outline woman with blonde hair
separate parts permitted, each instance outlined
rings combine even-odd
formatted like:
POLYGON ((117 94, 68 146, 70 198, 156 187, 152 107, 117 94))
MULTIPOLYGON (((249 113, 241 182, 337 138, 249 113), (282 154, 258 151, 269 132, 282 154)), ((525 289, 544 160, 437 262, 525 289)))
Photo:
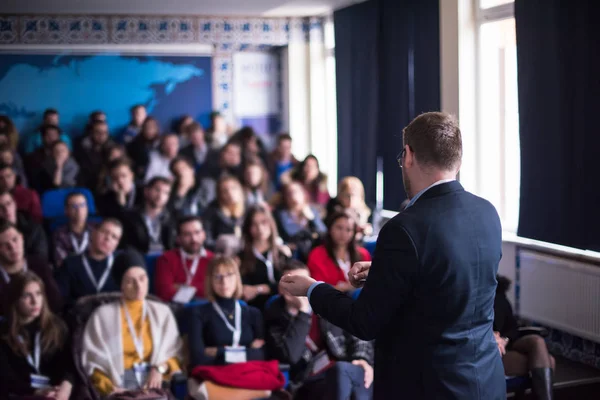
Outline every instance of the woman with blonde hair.
POLYGON ((327 220, 335 213, 343 212, 352 215, 355 220, 357 231, 357 239, 361 239, 363 236, 372 234, 372 226, 368 221, 371 214, 371 209, 365 204, 365 192, 363 184, 359 178, 353 176, 349 176, 342 179, 338 185, 338 193, 336 197, 331 199, 327 205, 327 220))
POLYGON ((9 308, 6 319, 0 324, 0 392, 3 398, 33 395, 58 400, 68 400, 71 394, 74 380, 74 366, 72 362, 71 349, 68 331, 64 322, 49 309, 46 297, 44 283, 35 273, 28 271, 13 277, 7 291, 9 308))

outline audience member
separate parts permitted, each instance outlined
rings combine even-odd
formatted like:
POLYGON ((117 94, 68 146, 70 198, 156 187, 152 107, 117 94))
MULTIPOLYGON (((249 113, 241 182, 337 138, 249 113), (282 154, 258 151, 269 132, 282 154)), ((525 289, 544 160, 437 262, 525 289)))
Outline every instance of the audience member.
POLYGON ((264 359, 264 332, 262 316, 259 310, 251 306, 241 305, 239 300, 243 292, 241 279, 237 263, 231 257, 216 256, 208 266, 205 281, 205 295, 210 303, 192 308, 190 319, 190 328, 189 337, 194 339, 189 341, 190 355, 190 370, 197 366, 204 365, 218 365, 264 359))
POLYGON ((44 282, 34 273, 29 271, 13 278, 8 288, 6 318, 0 322, 0 392, 3 398, 20 398, 33 395, 58 400, 69 400, 75 381, 75 371, 73 361, 70 335, 64 322, 50 310, 46 295, 44 282))
MULTIPOLYGON (((372 343, 358 339, 313 313, 306 297, 295 297, 284 293, 270 304, 265 312, 266 334, 266 346, 268 354, 282 363, 289 364, 291 387, 296 389, 294 399, 305 400, 320 399, 343 400, 348 399, 367 400, 372 398, 373 388, 373 374, 374 348, 372 343)), ((308 268, 298 261, 290 261, 283 269, 284 274, 309 276, 308 268)))
POLYGON ((99 179, 104 159, 104 152, 109 148, 115 145, 109 135, 108 126, 106 122, 100 119, 95 119, 89 123, 87 136, 83 138, 74 155, 81 169, 80 174, 80 180, 83 185, 94 190, 99 186, 99 179))
POLYGON ((73 157, 71 157, 69 149, 65 142, 58 141, 53 144, 51 156, 44 161, 40 175, 40 191, 43 192, 54 189, 73 187, 77 185, 80 170, 78 164, 73 157))
POLYGON ((127 154, 124 146, 116 143, 104 149, 103 154, 103 160, 101 169, 99 173, 98 182, 98 187, 94 189, 98 195, 104 195, 110 190, 111 186, 110 167, 113 162, 120 159, 127 158, 127 154))
POLYGON ((26 168, 27 170, 29 183, 32 188, 39 188, 40 173, 47 159, 52 159, 52 150, 54 145, 57 141, 62 140, 60 128, 54 125, 44 125, 40 128, 40 132, 42 140, 42 145, 36 148, 36 150, 30 153, 26 161, 26 168))
POLYGON ((55 312, 60 312, 62 308, 62 299, 55 281, 54 281, 50 267, 45 259, 33 256, 25 256, 24 247, 23 233, 19 231, 15 225, 3 219, 0 224, 0 316, 5 315, 9 305, 5 297, 7 291, 7 287, 16 276, 29 271, 36 273, 44 283, 49 306, 55 312))
POLYGON ((207 161, 208 166, 207 170, 204 174, 208 174, 217 180, 224 175, 232 175, 239 179, 241 178, 242 162, 242 156, 240 143, 235 142, 229 142, 224 145, 218 153, 214 153, 215 157, 207 161))
POLYGON ((157 261, 154 284, 156 295, 165 301, 171 301, 185 304, 196 298, 205 298, 204 288, 207 265, 213 257, 212 253, 204 249, 205 234, 200 217, 190 216, 179 220, 177 224, 177 240, 179 248, 166 251, 157 261))
POLYGON ((250 158, 258 158, 264 163, 266 163, 267 155, 264 144, 251 126, 245 126, 232 136, 231 141, 236 141, 240 143, 242 150, 243 160, 246 160, 250 158))
POLYGON ((307 264, 310 271, 310 275, 316 280, 324 282, 333 286, 337 289, 345 292, 353 289, 352 285, 349 283, 347 275, 350 269, 356 262, 363 261, 371 261, 370 253, 362 247, 356 245, 355 237, 356 233, 356 224, 353 216, 347 213, 342 212, 340 213, 334 213, 328 220, 328 230, 323 243, 312 250, 309 255, 307 264))
POLYGON ((263 205, 258 205, 250 208, 245 219, 242 229, 244 248, 240 255, 241 265, 240 269, 243 285, 243 298, 250 305, 262 310, 268 298, 277 292, 277 287, 281 274, 281 266, 291 255, 290 249, 280 244, 282 241, 278 234, 276 224, 268 208, 263 205))
MULTIPOLYGON (((58 111, 55 109, 49 108, 44 111, 42 124, 39 132, 36 132, 29 136, 25 144, 25 154, 28 155, 34 152, 44 145, 43 142, 43 136, 42 132, 44 126, 53 126, 58 129, 59 124, 60 120, 58 111)), ((72 149, 72 143, 69 135, 64 133, 60 133, 59 140, 63 141, 68 144, 69 149, 72 149)))
POLYGON ((209 148, 205 141, 205 135, 202 126, 198 123, 194 122, 186 127, 186 135, 189 139, 189 144, 184 147, 180 150, 180 155, 185 157, 190 160, 196 171, 197 172, 201 171, 206 162, 211 159, 216 157, 216 151, 209 148))
POLYGON ((120 141, 125 144, 129 143, 138 135, 145 120, 147 116, 147 111, 144 105, 138 104, 131 107, 130 112, 131 118, 130 122, 121 135, 120 141))
POLYGON ((17 204, 17 210, 25 214, 36 222, 41 223, 43 220, 41 204, 39 196, 34 190, 25 187, 18 183, 17 182, 17 175, 13 167, 7 164, 0 164, 0 191, 6 191, 11 193, 17 204))
POLYGON ((222 235, 230 235, 241 239, 241 228, 245 214, 245 203, 243 191, 241 184, 237 178, 225 175, 217 182, 217 198, 215 202, 211 203, 202 216, 205 231, 207 236, 206 243, 207 248, 214 250, 217 239, 222 235))
POLYGON ((4 164, 12 166, 14 171, 18 178, 17 183, 24 187, 28 187, 28 183, 27 176, 24 163, 19 153, 12 149, 9 144, 0 144, 0 164, 4 164))
POLYGON ((92 230, 90 243, 86 250, 78 254, 72 254, 65 259, 63 264, 57 271, 55 277, 63 298, 69 306, 74 305, 77 300, 83 296, 106 292, 118 291, 118 287, 111 277, 111 271, 113 267, 114 253, 123 234, 122 224, 116 219, 109 218, 103 220, 96 228, 92 230))
POLYGON ((196 123, 193 117, 189 115, 183 115, 177 122, 175 131, 179 139, 179 147, 182 148, 186 146, 190 143, 190 139, 188 135, 188 127, 196 123))
POLYGON ((175 318, 167 305, 147 299, 148 291, 148 278, 143 257, 134 251, 128 251, 117 255, 111 275, 122 293, 122 300, 103 305, 96 309, 88 321, 83 334, 82 364, 94 387, 103 397, 123 390, 160 389, 173 375, 181 370, 180 361, 181 344, 175 318))
POLYGON ((42 226, 34 221, 29 216, 24 213, 18 212, 15 200, 11 193, 6 191, 0 191, 0 218, 7 220, 11 224, 15 225, 18 230, 23 234, 25 242, 25 254, 28 256, 37 256, 44 260, 48 260, 48 242, 46 234, 42 226))
POLYGON ((90 240, 91 232, 97 224, 88 222, 88 214, 89 210, 86 198, 81 192, 71 192, 66 196, 64 204, 65 214, 67 218, 67 224, 59 227, 53 232, 53 246, 54 254, 53 258, 56 266, 61 266, 65 258, 70 255, 79 255, 86 251, 90 240))
POLYGON ((338 212, 345 212, 353 216, 355 220, 357 229, 357 239, 360 240, 363 236, 372 234, 372 226, 368 221, 371 214, 371 211, 365 202, 365 198, 364 187, 359 178, 350 176, 342 179, 338 186, 338 193, 336 197, 331 199, 327 205, 327 218, 338 212))
POLYGON ((159 254, 173 247, 174 241, 174 229, 171 214, 166 206, 171 192, 171 181, 166 178, 160 177, 156 177, 148 182, 144 189, 144 202, 143 206, 125 214, 122 219, 124 227, 123 247, 131 247, 144 254, 159 254))
POLYGON ((158 148, 160 140, 160 128, 157 120, 150 116, 148 116, 143 123, 140 132, 127 146, 127 152, 135 167, 134 173, 137 182, 143 182, 150 160, 150 153, 154 150, 158 148))
POLYGON ((300 183, 296 182, 290 182, 284 186, 282 190, 283 204, 276 210, 274 215, 277 223, 279 232, 285 243, 289 244, 291 248, 297 252, 297 258, 306 262, 309 253, 315 243, 319 240, 320 236, 328 230, 320 218, 318 210, 308 203, 306 197, 306 193, 300 183))
POLYGON ((298 160, 292 155, 292 137, 288 134, 282 134, 277 137, 276 147, 270 155, 268 164, 269 172, 277 190, 280 190, 283 184, 281 180, 282 175, 291 170, 298 165, 298 160))
POLYGON ((258 157, 253 157, 246 160, 244 164, 242 175, 247 207, 248 206, 265 203, 267 202, 271 194, 269 177, 262 161, 258 157))
POLYGON ((19 141, 19 133, 15 125, 11 119, 5 115, 0 115, 0 137, 2 137, 1 141, 5 143, 1 143, 7 146, 14 152, 17 150, 19 141))
POLYGON ((324 209, 330 199, 329 193, 327 187, 327 177, 324 173, 320 171, 318 160, 314 155, 309 155, 303 160, 291 174, 292 179, 301 183, 308 194, 309 202, 320 210, 324 209))
POLYGON ((173 178, 170 168, 170 164, 177 155, 179 150, 179 140, 176 134, 168 134, 161 137, 159 149, 151 152, 149 157, 149 161, 144 180, 146 183, 155 177, 163 177, 171 179, 173 178))
POLYGON ((494 305, 494 334, 503 363, 506 376, 531 376, 533 393, 538 400, 551 400, 553 396, 553 377, 555 365, 555 361, 548 351, 545 341, 541 336, 529 333, 521 334, 518 329, 518 324, 513 312, 512 307, 506 295, 511 283, 509 279, 502 276, 497 276, 498 283, 494 305))
POLYGON ((231 135, 229 128, 225 119, 221 113, 217 112, 213 112, 210 116, 211 124, 207 131, 207 141, 211 148, 217 150, 221 149, 225 145, 229 139, 231 135))
POLYGON ((177 216, 201 215, 216 196, 216 184, 213 178, 197 176, 189 160, 183 156, 179 156, 172 161, 170 167, 172 173, 175 179, 169 205, 177 216))
POLYGON ((136 185, 134 181, 134 175, 130 161, 125 158, 114 160, 108 167, 108 172, 110 180, 109 190, 98 198, 98 205, 101 216, 120 218, 126 213, 133 210, 134 208, 142 206, 144 201, 143 190, 136 185))

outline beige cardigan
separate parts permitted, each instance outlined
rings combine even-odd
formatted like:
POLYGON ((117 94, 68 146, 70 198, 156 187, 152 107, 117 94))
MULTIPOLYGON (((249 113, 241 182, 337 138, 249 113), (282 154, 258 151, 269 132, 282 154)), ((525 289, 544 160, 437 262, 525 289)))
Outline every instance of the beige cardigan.
MULTIPOLYGON (((86 325, 83 337, 82 364, 88 376, 92 376, 93 370, 98 369, 107 375, 116 387, 121 387, 124 373, 121 316, 121 302, 117 301, 99 307, 92 315, 86 325)), ((153 301, 147 300, 149 322, 152 335, 153 349, 150 361, 151 365, 160 365, 175 357, 181 359, 181 342, 175 319, 169 307, 163 304, 153 301)))

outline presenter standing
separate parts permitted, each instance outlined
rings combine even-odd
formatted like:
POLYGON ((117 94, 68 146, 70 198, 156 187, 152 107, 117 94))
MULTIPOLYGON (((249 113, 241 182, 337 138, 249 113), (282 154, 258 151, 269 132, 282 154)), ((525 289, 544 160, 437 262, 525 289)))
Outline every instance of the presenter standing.
POLYGON ((295 296, 308 296, 315 313, 363 340, 376 340, 374 398, 498 400, 506 398, 503 366, 493 333, 493 306, 497 282, 496 275, 501 255, 501 225, 497 212, 489 202, 465 191, 455 179, 461 164, 462 144, 460 129, 455 119, 445 113, 433 112, 419 115, 403 131, 403 148, 398 157, 405 189, 410 200, 406 209, 384 225, 379 235, 372 263, 356 263, 349 273, 350 282, 358 288, 364 281, 364 287, 358 299, 354 300, 328 285, 303 276, 284 276, 280 281, 281 290, 295 296))

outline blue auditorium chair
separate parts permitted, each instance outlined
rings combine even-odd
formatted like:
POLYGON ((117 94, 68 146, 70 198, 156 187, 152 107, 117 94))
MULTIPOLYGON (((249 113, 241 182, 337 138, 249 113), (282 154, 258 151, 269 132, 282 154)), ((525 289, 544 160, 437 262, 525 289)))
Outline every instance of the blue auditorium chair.
POLYGON ((65 217, 64 210, 64 202, 67 196, 68 195, 73 192, 79 192, 83 194, 87 200, 89 215, 96 215, 96 209, 93 195, 89 189, 81 187, 82 188, 67 188, 51 190, 44 193, 41 200, 43 217, 47 219, 52 219, 61 217, 65 217))

